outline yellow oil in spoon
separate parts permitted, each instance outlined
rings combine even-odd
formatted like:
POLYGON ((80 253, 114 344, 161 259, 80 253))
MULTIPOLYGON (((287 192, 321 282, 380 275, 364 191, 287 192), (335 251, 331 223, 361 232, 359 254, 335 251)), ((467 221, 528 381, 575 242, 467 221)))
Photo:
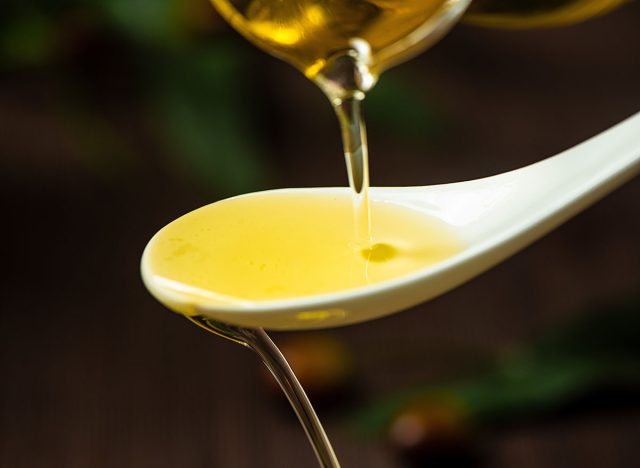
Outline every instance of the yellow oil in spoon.
MULTIPOLYGON (((364 250, 354 243, 352 202, 350 193, 289 193, 285 191, 263 193, 229 199, 200 208, 177 219, 158 232, 147 248, 147 262, 153 274, 152 280, 162 287, 194 298, 194 304, 203 300, 233 304, 246 302, 294 298, 348 290, 403 276, 439 262, 461 250, 463 245, 450 228, 441 222, 409 209, 388 203, 372 202, 372 247, 364 250)), ((190 311, 177 309, 185 314, 190 311)))

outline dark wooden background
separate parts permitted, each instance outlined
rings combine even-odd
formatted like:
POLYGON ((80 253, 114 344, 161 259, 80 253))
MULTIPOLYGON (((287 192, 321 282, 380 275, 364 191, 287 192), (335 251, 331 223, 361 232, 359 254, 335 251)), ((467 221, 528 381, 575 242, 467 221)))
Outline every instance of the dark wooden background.
MULTIPOLYGON (((155 230, 178 215, 212 200, 173 178, 160 150, 143 138, 148 129, 144 114, 118 101, 105 108, 140 146, 140 170, 116 187, 93 176, 65 155, 65 142, 57 138, 46 77, 3 76, 0 82, 0 190, 3 208, 0 226, 2 259, 0 335, 0 468, 136 467, 314 467, 313 455, 296 423, 265 390, 259 365, 250 353, 229 342, 213 338, 163 308, 146 293, 139 278, 138 263, 144 245, 155 230)), ((417 80, 448 123, 437 141, 417 144, 389 135, 375 117, 370 117, 372 178, 375 185, 407 185, 454 181, 493 174, 529 163, 563 150, 640 110, 640 5, 635 3, 600 20, 561 30, 526 32, 491 31, 461 26, 429 53, 398 69, 417 80)), ((472 358, 516 346, 593 305, 638 293, 640 277, 640 180, 633 181, 538 243, 483 276, 434 301, 385 319, 330 332, 349 345, 356 363, 362 404, 415 384, 440 382, 459 375, 472 358)), ((585 412, 545 423, 480 434, 487 467, 629 468, 637 465, 640 454, 640 409, 632 408, 585 412)), ((344 185, 345 178, 336 123, 322 95, 290 68, 256 52, 256 62, 268 67, 268 90, 280 123, 274 139, 274 186, 344 185)), ((348 417, 358 404, 320 412, 345 467, 393 468, 403 466, 382 441, 362 441, 347 430, 348 417)))

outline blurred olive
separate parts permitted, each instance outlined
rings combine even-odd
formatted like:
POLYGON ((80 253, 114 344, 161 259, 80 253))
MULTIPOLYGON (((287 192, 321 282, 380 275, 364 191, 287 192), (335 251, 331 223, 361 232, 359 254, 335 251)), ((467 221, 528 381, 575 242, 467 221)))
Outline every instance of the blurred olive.
MULTIPOLYGON (((328 399, 345 393, 353 382, 353 358, 351 352, 341 340, 329 334, 312 334, 288 337, 278 340, 278 345, 296 375, 310 397, 315 400, 328 399)), ((272 391, 280 393, 280 389, 272 376, 265 371, 265 380, 272 391)))
POLYGON ((461 404, 452 398, 444 398, 417 401, 405 406, 396 414, 388 429, 388 441, 393 450, 406 461, 415 466, 430 466, 434 464, 441 466, 469 466, 474 465, 477 458, 475 450, 471 442, 467 412, 461 404))

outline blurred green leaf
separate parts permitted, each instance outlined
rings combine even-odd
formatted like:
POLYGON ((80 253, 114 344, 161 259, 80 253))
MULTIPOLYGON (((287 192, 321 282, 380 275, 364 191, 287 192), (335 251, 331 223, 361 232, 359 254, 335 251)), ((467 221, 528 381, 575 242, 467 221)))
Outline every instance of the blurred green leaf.
POLYGON ((102 3, 102 7, 104 11, 115 25, 130 36, 143 42, 162 43, 174 37, 177 31, 175 17, 176 13, 175 2, 171 0, 109 0, 102 3))
POLYGON ((3 28, 0 38, 0 49, 4 58, 3 62, 8 63, 22 65, 39 65, 47 61, 55 47, 56 36, 55 35, 55 26, 48 18, 35 14, 31 14, 33 15, 17 17, 3 28))
POLYGON ((435 101, 425 98, 425 91, 406 74, 395 72, 384 76, 368 95, 366 105, 367 117, 371 124, 384 127, 386 131, 394 133, 400 137, 421 141, 432 139, 442 131, 444 123, 444 118, 442 114, 436 107, 435 101))
MULTIPOLYGON (((205 41, 206 35, 191 34, 185 15, 200 15, 199 11, 184 6, 184 0, 62 0, 55 2, 44 0, 9 0, 0 19, 0 51, 4 63, 39 66, 53 58, 53 67, 71 91, 66 94, 60 109, 60 124, 69 131, 71 144, 86 164, 98 172, 109 173, 117 163, 111 156, 125 160, 128 149, 108 122, 100 118, 98 110, 86 105, 92 98, 74 90, 73 78, 79 71, 83 80, 97 80, 84 70, 98 70, 106 47, 117 47, 122 56, 122 71, 131 75, 127 79, 139 82, 141 88, 151 99, 152 110, 160 122, 161 131, 156 138, 168 148, 177 171, 202 186, 228 195, 263 187, 268 170, 261 152, 260 134, 254 126, 254 105, 246 94, 246 64, 242 48, 222 42, 205 41), (90 18, 90 40, 86 49, 82 48, 86 36, 82 19, 90 18)), ((86 84, 90 93, 98 89, 86 84)), ((205 9, 211 6, 199 4, 205 9)))
POLYGON ((498 363, 495 369, 470 380, 446 385, 436 385, 406 390, 379 402, 355 418, 355 429, 362 434, 371 435, 384 432, 398 412, 418 401, 443 402, 456 402, 456 407, 461 408, 468 423, 477 426, 513 420, 523 415, 540 414, 553 410, 576 398, 602 387, 616 387, 634 388, 640 393, 640 302, 636 301, 609 307, 596 313, 585 313, 576 320, 552 331, 518 353, 498 363))
POLYGON ((257 130, 253 125, 254 118, 242 77, 246 75, 245 64, 240 50, 222 45, 170 56, 164 53, 158 61, 149 64, 148 73, 156 78, 152 91, 155 102, 164 122, 165 135, 175 155, 177 165, 203 186, 219 190, 226 194, 232 194, 254 190, 263 186, 269 169, 265 165, 257 130))
POLYGON ((622 361, 631 360, 635 362, 640 361, 640 303, 636 302, 617 305, 612 311, 609 307, 591 314, 586 314, 570 326, 562 327, 552 331, 537 342, 535 348, 536 355, 540 357, 554 358, 557 354, 602 357, 622 361))

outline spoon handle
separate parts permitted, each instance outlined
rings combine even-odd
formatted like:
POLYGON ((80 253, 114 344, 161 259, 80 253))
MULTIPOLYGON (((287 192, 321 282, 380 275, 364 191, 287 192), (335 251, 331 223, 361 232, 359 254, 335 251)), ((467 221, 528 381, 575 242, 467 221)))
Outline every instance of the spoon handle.
POLYGON ((519 170, 509 173, 520 178, 521 183, 534 185, 538 192, 561 197, 571 207, 571 211, 575 213, 586 207, 629 180, 640 172, 640 112, 611 128, 578 145, 555 156, 519 170))
POLYGON ((582 143, 559 154, 536 163, 510 172, 472 181, 433 187, 425 187, 423 198, 436 206, 444 204, 465 206, 468 220, 464 221, 470 239, 491 239, 490 243, 502 253, 501 259, 524 247, 597 201, 632 178, 640 172, 640 112, 622 122, 582 143))
POLYGON ((520 216, 514 216, 514 220, 520 217, 521 225, 513 227, 523 233, 529 242, 540 237, 591 205, 628 181, 640 172, 640 111, 624 121, 580 144, 557 155, 521 169, 497 176, 506 184, 512 184, 514 197, 512 207, 520 211, 520 216))

